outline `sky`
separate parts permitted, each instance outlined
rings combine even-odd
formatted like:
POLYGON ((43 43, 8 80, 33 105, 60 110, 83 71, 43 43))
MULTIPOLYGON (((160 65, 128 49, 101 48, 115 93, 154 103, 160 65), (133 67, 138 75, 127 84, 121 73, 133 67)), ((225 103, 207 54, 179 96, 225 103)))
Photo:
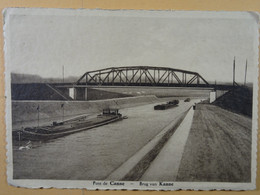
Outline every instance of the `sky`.
POLYGON ((45 77, 62 77, 62 67, 64 66, 65 77, 70 76, 80 76, 89 71, 110 67, 123 66, 160 66, 187 70, 197 72, 208 81, 231 82, 234 55, 236 58, 236 74, 237 82, 244 82, 245 66, 247 59, 248 63, 247 81, 252 82, 255 77, 258 63, 258 28, 255 14, 244 12, 209 12, 145 11, 120 11, 86 10, 38 9, 16 9, 5 12, 5 58, 7 71, 18 73, 35 74, 45 77))

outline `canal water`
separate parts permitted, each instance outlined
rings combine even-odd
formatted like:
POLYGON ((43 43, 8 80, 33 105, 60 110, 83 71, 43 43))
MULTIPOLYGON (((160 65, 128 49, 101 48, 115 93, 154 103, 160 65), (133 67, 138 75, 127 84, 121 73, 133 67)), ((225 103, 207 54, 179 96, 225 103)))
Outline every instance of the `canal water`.
POLYGON ((46 179, 69 180, 103 180, 112 172, 133 155, 152 139, 177 116, 183 113, 193 105, 195 100, 188 102, 181 100, 178 107, 166 110, 153 110, 155 104, 151 104, 123 109, 119 110, 121 114, 128 116, 127 119, 89 130, 73 134, 68 136, 45 142, 15 143, 13 147, 13 165, 14 171, 13 173, 14 179, 46 179))

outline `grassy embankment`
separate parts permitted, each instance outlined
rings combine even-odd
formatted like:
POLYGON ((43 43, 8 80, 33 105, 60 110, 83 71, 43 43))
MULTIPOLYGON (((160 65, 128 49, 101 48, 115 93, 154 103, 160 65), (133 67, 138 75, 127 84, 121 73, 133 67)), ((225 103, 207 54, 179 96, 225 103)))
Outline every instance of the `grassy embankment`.
POLYGON ((252 89, 247 87, 238 87, 232 90, 231 90, 222 96, 217 99, 213 104, 214 105, 216 105, 224 109, 237 113, 251 117, 252 115, 252 89))

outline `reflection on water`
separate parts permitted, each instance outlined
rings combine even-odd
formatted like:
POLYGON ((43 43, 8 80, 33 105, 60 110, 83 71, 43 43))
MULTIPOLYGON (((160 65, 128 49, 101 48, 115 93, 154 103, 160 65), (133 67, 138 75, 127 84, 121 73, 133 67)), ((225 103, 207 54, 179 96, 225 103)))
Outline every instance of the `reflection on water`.
POLYGON ((45 142, 31 142, 29 148, 19 150, 20 147, 26 147, 26 142, 22 143, 15 143, 13 149, 14 179, 67 179, 102 180, 114 170, 133 155, 156 135, 179 114, 185 112, 194 102, 180 102, 178 107, 162 111, 153 109, 154 104, 145 105, 131 108, 121 109, 120 111, 123 115, 127 115, 128 119, 74 134, 68 136, 45 142))

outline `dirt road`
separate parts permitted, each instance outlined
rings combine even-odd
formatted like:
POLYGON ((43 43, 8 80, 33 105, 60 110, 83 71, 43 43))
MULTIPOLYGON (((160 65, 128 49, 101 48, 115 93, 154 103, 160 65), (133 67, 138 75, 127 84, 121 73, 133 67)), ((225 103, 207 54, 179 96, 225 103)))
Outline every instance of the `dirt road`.
POLYGON ((177 177, 177 181, 200 181, 233 182, 250 182, 251 174, 251 127, 252 119, 247 117, 230 112, 213 105, 201 104, 196 108, 191 129, 184 151, 177 177))

